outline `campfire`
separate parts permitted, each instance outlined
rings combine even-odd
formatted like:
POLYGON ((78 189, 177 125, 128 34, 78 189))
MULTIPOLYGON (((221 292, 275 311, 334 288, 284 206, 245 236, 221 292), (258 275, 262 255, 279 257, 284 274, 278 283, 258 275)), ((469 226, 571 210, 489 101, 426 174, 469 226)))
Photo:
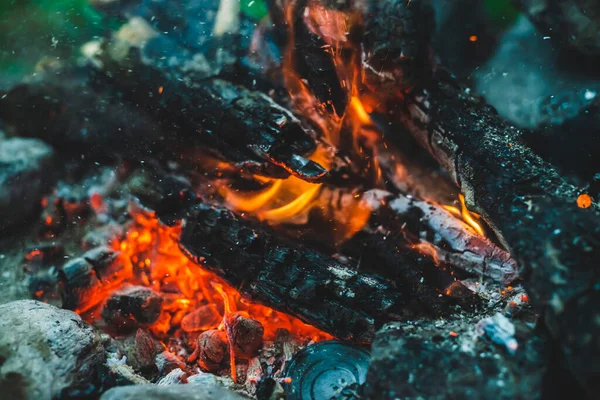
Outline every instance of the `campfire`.
MULTIPOLYGON (((0 93, 0 119, 10 137, 0 143, 0 157, 16 160, 18 180, 6 206, 40 218, 26 224, 7 214, 5 229, 26 225, 22 285, 36 301, 6 303, 2 335, 22 317, 40 331, 59 361, 32 357, 55 373, 48 376, 26 371, 35 362, 15 363, 0 351, 0 386, 18 398, 146 398, 188 397, 198 390, 210 397, 274 399, 444 398, 521 396, 539 398, 545 376, 559 373, 554 364, 567 362, 566 382, 581 393, 592 394, 599 369, 597 288, 600 235, 594 189, 577 187, 558 168, 529 148, 522 131, 508 123, 439 63, 433 48, 434 12, 425 1, 370 1, 274 0, 265 2, 269 13, 256 22, 240 11, 240 1, 91 1, 108 18, 120 18, 121 25, 82 46, 76 61, 40 61, 35 76, 0 93), (74 366, 52 366, 70 357, 74 366), (62 357, 54 347, 74 353, 62 357)), ((10 349, 25 345, 11 338, 10 349)))

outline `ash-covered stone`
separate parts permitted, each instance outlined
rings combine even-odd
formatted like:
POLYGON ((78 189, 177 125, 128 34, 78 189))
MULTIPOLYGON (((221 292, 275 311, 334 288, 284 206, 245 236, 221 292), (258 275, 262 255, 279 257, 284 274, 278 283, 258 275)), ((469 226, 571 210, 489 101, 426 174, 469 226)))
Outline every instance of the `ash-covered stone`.
POLYGON ((129 329, 142 326, 147 326, 157 321, 160 315, 162 307, 163 299, 159 294, 148 288, 140 286, 130 286, 113 293, 106 302, 102 311, 102 317, 107 324, 118 329, 129 329))
POLYGON ((94 328, 87 324, 75 313, 33 300, 21 300, 0 305, 0 397, 8 399, 46 399, 55 398, 62 391, 92 382, 97 371, 106 358, 100 336, 94 328))
POLYGON ((536 399, 541 398, 543 376, 546 370, 547 359, 543 349, 543 340, 533 337, 531 333, 520 339, 521 346, 515 354, 510 354, 502 347, 483 339, 479 339, 475 330, 475 320, 456 320, 454 321, 435 321, 412 325, 399 323, 388 324, 378 332, 372 346, 371 363, 368 372, 364 390, 365 398, 370 399, 486 399, 510 399, 519 398, 536 399))
POLYGON ((100 400, 180 400, 184 399, 189 400, 233 400, 244 399, 240 395, 215 385, 204 385, 200 386, 197 384, 192 385, 188 384, 184 385, 170 385, 166 386, 150 385, 145 385, 125 386, 112 389, 103 394, 100 400))
POLYGON ((155 360, 155 364, 160 374, 166 374, 170 373, 173 369, 185 369, 185 364, 176 355, 166 350, 156 355, 155 360))
POLYGON ((116 354, 111 354, 106 363, 106 371, 104 377, 104 383, 106 387, 133 385, 139 385, 150 384, 150 381, 135 372, 131 366, 127 364, 127 357, 118 358, 116 354))
POLYGON ((158 341, 147 331, 142 329, 138 329, 135 334, 127 337, 117 345, 122 354, 124 354, 127 358, 127 364, 133 367, 135 371, 143 372, 148 371, 153 369, 155 365, 155 357, 164 350, 164 346, 158 341))
POLYGON ((185 373, 182 369, 178 368, 177 368, 175 369, 174 369, 165 376, 158 381, 157 385, 161 386, 165 386, 184 383, 185 373))
POLYGON ((56 180, 56 171, 53 167, 54 150, 40 140, 34 139, 12 138, 14 139, 0 140, 0 232, 22 221, 28 217, 39 207, 42 197, 54 184, 56 180))

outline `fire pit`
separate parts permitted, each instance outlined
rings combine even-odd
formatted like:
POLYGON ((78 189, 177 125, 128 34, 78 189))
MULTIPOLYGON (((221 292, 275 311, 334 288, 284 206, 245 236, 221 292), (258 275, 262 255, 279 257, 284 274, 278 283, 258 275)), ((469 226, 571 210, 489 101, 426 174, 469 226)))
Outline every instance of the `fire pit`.
MULTIPOLYGON (((0 204, 4 293, 0 325, 0 391, 11 398, 70 399, 255 398, 259 399, 502 398, 546 398, 564 385, 577 395, 594 397, 600 372, 599 307, 600 218, 597 205, 598 182, 585 185, 562 165, 555 154, 530 144, 532 136, 503 119, 456 76, 443 67, 436 55, 435 12, 427 1, 371 1, 273 0, 264 2, 266 15, 255 21, 236 1, 103 0, 90 2, 102 16, 120 21, 103 35, 85 43, 74 61, 40 61, 36 74, 0 92, 0 120, 5 133, 0 144, 0 204)), ((522 1, 526 14, 542 27, 555 24, 522 1)), ((594 103, 584 103, 580 112, 595 113, 594 103)), ((554 47, 579 45, 552 41, 554 47)))

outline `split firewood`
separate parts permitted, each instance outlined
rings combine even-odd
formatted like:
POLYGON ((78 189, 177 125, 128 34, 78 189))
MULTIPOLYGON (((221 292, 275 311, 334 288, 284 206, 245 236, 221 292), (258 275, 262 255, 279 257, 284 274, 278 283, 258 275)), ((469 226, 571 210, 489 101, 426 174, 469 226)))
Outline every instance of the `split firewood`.
POLYGON ((518 129, 505 124, 495 111, 458 82, 446 71, 439 70, 432 85, 412 93, 402 107, 402 119, 411 132, 420 142, 451 175, 466 197, 467 205, 482 216, 522 268, 521 274, 533 304, 542 314, 545 323, 564 351, 568 362, 575 375, 588 390, 595 390, 600 374, 600 343, 595 339, 600 333, 600 321, 598 314, 600 275, 596 267, 600 262, 600 218, 592 201, 561 177, 550 164, 541 159, 522 143, 518 129))
POLYGON ((314 150, 316 145, 312 135, 292 113, 276 103, 267 95, 215 77, 221 72, 201 53, 196 53, 178 45, 176 41, 156 31, 142 18, 133 18, 118 31, 112 39, 88 54, 92 64, 107 78, 107 82, 123 91, 124 97, 135 104, 140 104, 148 114, 163 122, 163 128, 167 131, 174 130, 185 143, 201 142, 223 155, 225 159, 255 170, 266 164, 276 167, 284 174, 290 174, 309 181, 318 181, 326 175, 326 169, 304 157, 314 150))
POLYGON ((381 191, 376 190, 365 193, 365 200, 372 205, 375 215, 371 222, 372 229, 377 229, 392 233, 402 231, 405 235, 406 245, 432 256, 437 263, 441 263, 451 267, 455 270, 460 269, 474 275, 497 283, 506 284, 517 278, 517 266, 515 261, 508 252, 495 245, 483 235, 439 205, 400 194, 394 195, 381 191))
MULTIPOLYGON (((240 218, 224 208, 201 204, 196 207, 196 218, 185 221, 180 241, 181 247, 198 264, 214 272, 250 299, 273 306, 282 311, 295 316, 340 338, 350 338, 360 341, 370 341, 375 329, 385 321, 410 318, 420 314, 433 315, 442 315, 453 301, 443 296, 434 288, 427 285, 418 277, 419 271, 411 271, 415 278, 398 286, 393 280, 383 278, 377 274, 362 272, 363 268, 355 269, 310 248, 285 238, 266 227, 259 227, 250 221, 240 218)), ((410 267, 403 265, 401 271, 409 271, 410 267)))

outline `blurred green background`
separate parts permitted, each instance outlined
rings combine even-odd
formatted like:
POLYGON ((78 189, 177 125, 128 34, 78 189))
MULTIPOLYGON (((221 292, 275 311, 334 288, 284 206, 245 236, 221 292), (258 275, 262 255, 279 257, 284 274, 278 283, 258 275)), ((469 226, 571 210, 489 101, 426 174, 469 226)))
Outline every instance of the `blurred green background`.
MULTIPOLYGON (((43 56, 56 57, 62 59, 72 56, 81 44, 115 27, 117 21, 107 20, 89 5, 88 0, 0 0, 0 86, 19 79, 25 74, 31 73, 36 62, 43 56)), ((492 20, 503 24, 509 24, 514 20, 515 12, 509 4, 511 0, 482 0, 492 20)), ((264 0, 241 0, 242 12, 258 21, 266 14, 267 10, 264 0)))

